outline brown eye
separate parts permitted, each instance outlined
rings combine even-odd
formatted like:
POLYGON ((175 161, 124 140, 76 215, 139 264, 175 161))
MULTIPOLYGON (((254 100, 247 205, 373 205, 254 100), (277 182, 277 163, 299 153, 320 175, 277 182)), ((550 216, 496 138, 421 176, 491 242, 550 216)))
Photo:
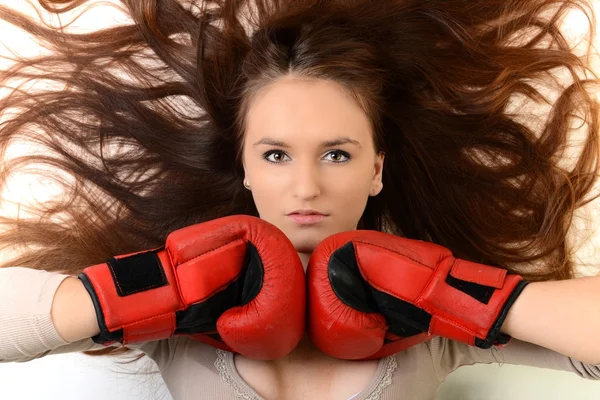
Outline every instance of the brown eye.
POLYGON ((330 160, 335 163, 342 163, 346 162, 350 159, 350 155, 346 152, 339 150, 334 150, 327 153, 327 157, 328 156, 334 155, 333 156, 330 160), (343 156, 344 157, 346 158, 344 160, 343 156))
POLYGON ((277 150, 272 150, 265 153, 264 153, 263 157, 267 162, 274 163, 279 163, 283 161, 285 156, 285 153, 281 151, 277 150))

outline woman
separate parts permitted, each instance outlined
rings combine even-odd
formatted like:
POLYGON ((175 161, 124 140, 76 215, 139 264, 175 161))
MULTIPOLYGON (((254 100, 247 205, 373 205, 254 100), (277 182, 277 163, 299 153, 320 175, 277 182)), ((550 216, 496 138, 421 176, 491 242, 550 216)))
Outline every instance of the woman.
MULTIPOLYGON (((248 214, 272 223, 290 239, 305 269, 314 249, 330 235, 360 228, 441 244, 461 259, 506 269, 540 285, 527 287, 518 311, 508 316, 504 330, 515 339, 508 346, 486 350, 439 337, 378 360, 352 361, 331 357, 316 349, 306 337, 287 356, 263 362, 177 336, 135 346, 157 362, 173 398, 359 399, 430 398, 446 375, 461 365, 494 361, 569 370, 587 378, 600 378, 594 334, 600 318, 575 312, 598 292, 599 279, 576 279, 567 236, 573 211, 587 203, 598 172, 598 105, 590 93, 594 80, 583 58, 577 58, 557 28, 566 11, 588 5, 582 1, 384 1, 301 1, 207 2, 182 5, 175 1, 123 2, 136 24, 78 37, 43 28, 2 8, 2 17, 47 40, 56 54, 35 62, 46 72, 27 70, 25 61, 7 72, 3 79, 39 73, 68 85, 66 89, 30 94, 15 92, 1 105, 22 110, 1 129, 2 146, 18 135, 35 139, 47 148, 43 154, 5 163, 2 182, 24 162, 40 162, 68 173, 75 181, 54 175, 65 188, 65 197, 30 210, 40 219, 2 219, 2 247, 24 246, 14 258, 2 261, 4 291, 11 282, 13 305, 34 293, 42 293, 39 307, 45 310, 45 337, 18 353, 16 343, 4 361, 25 360, 52 353, 92 350, 87 354, 109 354, 88 338, 97 333, 91 301, 74 275, 112 256, 161 246, 171 231, 229 215, 248 214), (547 82, 561 66, 572 82, 561 86, 551 109, 538 121, 518 101, 545 100, 537 85, 547 82), (588 123, 581 153, 568 168, 560 164, 575 112, 588 123), (317 212, 321 217, 297 216, 317 212)), ((18 309, 24 323, 11 328, 9 338, 25 337, 32 310, 18 309)), ((86 2, 43 1, 45 8, 61 13, 86 2)))

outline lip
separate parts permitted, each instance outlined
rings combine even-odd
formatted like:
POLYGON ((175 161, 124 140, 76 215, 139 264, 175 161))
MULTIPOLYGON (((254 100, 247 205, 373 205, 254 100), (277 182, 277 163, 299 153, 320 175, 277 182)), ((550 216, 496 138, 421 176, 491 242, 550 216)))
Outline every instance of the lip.
POLYGON ((297 209, 288 214, 288 217, 298 224, 303 225, 309 225, 316 224, 320 222, 325 219, 329 215, 310 209, 297 209))
POLYGON ((316 224, 324 220, 328 216, 321 214, 304 214, 292 213, 287 215, 295 222, 302 225, 309 225, 316 224))
POLYGON ((296 214, 301 215, 321 215, 326 216, 329 214, 326 214, 319 212, 315 210, 309 209, 298 209, 289 213, 288 215, 296 214))

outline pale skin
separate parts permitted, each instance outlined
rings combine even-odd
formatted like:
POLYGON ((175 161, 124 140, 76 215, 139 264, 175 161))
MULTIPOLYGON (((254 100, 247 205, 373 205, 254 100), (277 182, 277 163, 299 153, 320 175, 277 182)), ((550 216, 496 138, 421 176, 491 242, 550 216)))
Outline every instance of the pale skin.
POLYGON ((363 111, 350 96, 335 83, 322 80, 309 80, 286 77, 277 81, 261 91, 253 100, 246 117, 243 158, 245 179, 251 186, 252 195, 260 217, 274 224, 285 233, 295 246, 303 263, 307 263, 313 249, 325 238, 334 233, 355 229, 367 203, 368 197, 378 195, 383 186, 381 179, 385 154, 375 154, 371 124, 363 111), (321 224, 312 226, 300 226, 285 215, 298 208, 311 209, 330 215, 321 224), (348 143, 326 146, 322 143, 345 139, 348 143), (269 141, 277 141, 286 146, 269 144, 269 141))
MULTIPOLYGON (((271 222, 285 233, 294 245, 305 269, 312 251, 321 240, 334 233, 355 229, 369 196, 377 196, 382 189, 381 176, 384 165, 384 154, 376 153, 372 139, 372 131, 368 119, 360 107, 340 86, 328 81, 299 79, 287 76, 269 85, 254 98, 248 112, 243 155, 245 175, 261 218, 271 222), (311 226, 299 226, 285 214, 300 208, 308 208, 329 214, 320 224, 311 226), (264 139, 284 142, 288 147, 270 144, 253 144, 264 139), (321 143, 348 138, 348 143, 326 146, 321 143), (264 157, 269 152, 268 158, 272 163, 267 162, 264 157)), ((596 340, 600 328, 600 276, 563 281, 530 283, 512 307, 501 331, 517 339, 536 344, 589 364, 600 364, 600 346, 596 340)), ((375 374, 378 361, 348 361, 331 358, 319 351, 304 337, 299 346, 290 354, 280 359, 268 362, 251 360, 239 355, 235 356, 235 364, 242 378, 261 395, 268 399, 328 398, 346 399, 363 389, 375 374)), ((99 332, 91 299, 77 278, 67 278, 60 287, 52 305, 52 317, 59 334, 69 342, 91 337, 99 332), (72 315, 82 315, 81 319, 73 319, 72 315)))

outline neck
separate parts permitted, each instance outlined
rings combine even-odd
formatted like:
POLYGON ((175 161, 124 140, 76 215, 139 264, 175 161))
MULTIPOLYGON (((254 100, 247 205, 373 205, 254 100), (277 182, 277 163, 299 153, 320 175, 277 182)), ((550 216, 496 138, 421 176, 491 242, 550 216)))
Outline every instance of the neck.
POLYGON ((311 255, 311 253, 298 253, 298 255, 300 259, 303 266, 305 272, 306 272, 308 263, 311 255))

